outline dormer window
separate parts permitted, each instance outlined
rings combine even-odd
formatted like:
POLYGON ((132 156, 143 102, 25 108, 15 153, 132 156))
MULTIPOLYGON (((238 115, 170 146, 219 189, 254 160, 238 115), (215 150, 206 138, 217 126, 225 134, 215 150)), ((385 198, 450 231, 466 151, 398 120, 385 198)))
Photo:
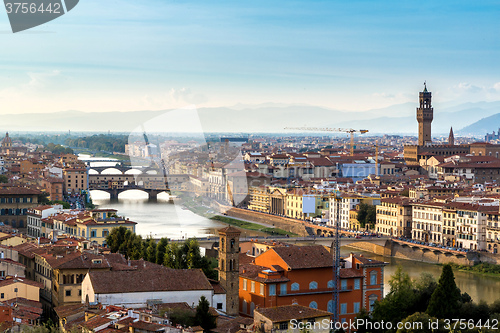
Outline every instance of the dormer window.
POLYGON ((94 264, 101 264, 102 263, 102 259, 93 259, 92 262, 94 264))

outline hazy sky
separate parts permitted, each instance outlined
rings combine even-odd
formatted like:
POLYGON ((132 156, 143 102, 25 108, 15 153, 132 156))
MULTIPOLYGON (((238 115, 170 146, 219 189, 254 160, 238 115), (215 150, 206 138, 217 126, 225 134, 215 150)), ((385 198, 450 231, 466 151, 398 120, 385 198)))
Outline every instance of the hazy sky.
POLYGON ((417 102, 418 94, 426 80, 436 102, 466 102, 500 100, 500 4, 497 0, 465 1, 400 1, 331 1, 275 1, 245 0, 241 1, 139 0, 81 0, 78 6, 65 15, 42 26, 12 35, 5 10, 0 11, 0 113, 47 112, 68 110, 95 111, 121 111, 172 108, 193 104, 199 107, 272 102, 283 103, 304 103, 346 110, 361 110, 381 107, 404 102, 417 102))

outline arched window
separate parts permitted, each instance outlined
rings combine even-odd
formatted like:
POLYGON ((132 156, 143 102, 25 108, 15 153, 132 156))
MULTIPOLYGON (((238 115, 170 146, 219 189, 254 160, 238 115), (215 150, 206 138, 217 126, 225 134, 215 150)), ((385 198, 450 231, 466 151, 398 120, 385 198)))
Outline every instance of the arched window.
POLYGON ((334 305, 333 300, 329 300, 328 303, 327 307, 327 311, 333 313, 334 311, 334 305))
POLYGON ((317 309, 318 307, 316 302, 314 301, 312 301, 309 305, 310 308, 317 309))
POLYGON ((234 249, 235 241, 234 239, 231 239, 230 244, 231 249, 234 249))
POLYGON ((312 290, 317 289, 318 287, 318 286, 317 282, 313 281, 309 284, 309 289, 312 290))
POLYGON ((329 288, 333 288, 334 286, 334 282, 335 281, 332 280, 328 281, 327 287, 329 288))
POLYGON ((247 304, 246 300, 243 300, 242 307, 242 312, 246 314, 247 312, 247 304))
POLYGON ((297 283, 293 283, 291 286, 291 291, 298 291, 300 288, 299 284, 297 283))
POLYGON ((250 307, 250 315, 253 316, 254 314, 255 305, 254 302, 251 302, 250 307))
POLYGON ((221 261, 221 270, 223 270, 224 272, 225 268, 225 264, 224 266, 225 263, 223 258, 221 261))
POLYGON ((375 271, 371 271, 370 274, 370 284, 372 285, 376 285, 377 283, 377 272, 375 271))

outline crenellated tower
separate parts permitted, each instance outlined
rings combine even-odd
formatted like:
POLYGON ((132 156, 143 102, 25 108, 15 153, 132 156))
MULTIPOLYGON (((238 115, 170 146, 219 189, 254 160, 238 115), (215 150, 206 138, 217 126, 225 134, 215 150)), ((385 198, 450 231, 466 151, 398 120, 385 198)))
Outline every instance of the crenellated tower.
POLYGON ((424 146, 432 143, 431 130, 431 124, 433 120, 433 109, 431 103, 432 95, 431 97, 431 92, 427 92, 426 84, 424 81, 424 91, 419 93, 419 101, 420 105, 417 109, 417 120, 419 124, 419 128, 418 143, 419 146, 424 146))

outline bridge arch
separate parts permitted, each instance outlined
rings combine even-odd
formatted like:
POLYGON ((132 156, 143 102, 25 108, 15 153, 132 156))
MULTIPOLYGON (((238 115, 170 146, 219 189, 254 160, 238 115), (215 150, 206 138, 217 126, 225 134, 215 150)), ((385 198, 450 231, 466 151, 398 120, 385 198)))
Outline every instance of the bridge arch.
POLYGON ((113 167, 109 167, 101 171, 101 175, 120 175, 124 173, 118 169, 113 167))
POLYGON ((139 175, 143 173, 140 169, 130 169, 126 171, 125 170, 124 174, 131 175, 139 175))

